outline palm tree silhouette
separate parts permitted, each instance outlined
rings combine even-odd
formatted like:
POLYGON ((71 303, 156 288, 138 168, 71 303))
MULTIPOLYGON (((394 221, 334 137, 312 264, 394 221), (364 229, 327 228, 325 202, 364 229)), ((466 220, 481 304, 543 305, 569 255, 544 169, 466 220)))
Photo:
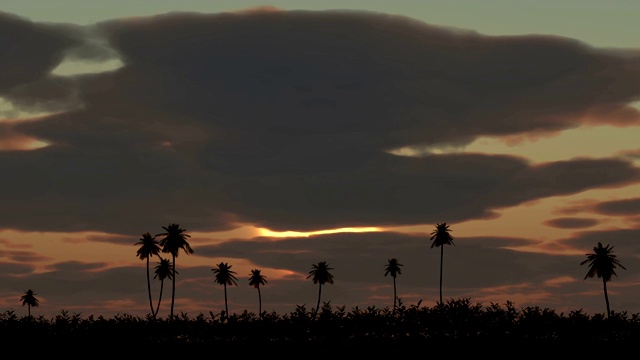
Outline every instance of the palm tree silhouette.
POLYGON ((266 276, 262 275, 261 274, 261 270, 257 269, 253 269, 249 275, 249 285, 252 286, 257 289, 259 298, 259 316, 262 317, 261 302, 261 294, 260 285, 264 285, 267 283, 266 276))
MULTIPOLYGON (((155 268, 155 274, 154 279, 158 278, 161 282, 159 296, 157 306, 155 311, 153 314, 153 318, 155 319, 159 311, 160 305, 162 299, 164 282, 167 278, 171 280, 173 277, 172 272, 173 274, 173 269, 170 260, 162 258, 158 264, 155 268)), ((178 274, 177 270, 175 274, 178 274)))
POLYGON ((161 250, 156 237, 147 232, 147 233, 142 234, 142 237, 139 242, 135 243, 135 245, 141 245, 137 251, 137 255, 140 260, 146 260, 146 275, 148 291, 149 303, 151 312, 155 319, 155 317, 152 300, 150 280, 150 257, 154 255, 158 256, 161 250))
POLYGON ((178 224, 173 223, 166 227, 162 226, 165 232, 155 236, 164 236, 159 242, 159 244, 162 248, 162 252, 172 254, 172 297, 170 315, 170 319, 173 319, 175 298, 175 289, 176 275, 177 273, 175 268, 176 258, 178 256, 180 248, 188 254, 193 254, 194 252, 186 240, 186 238, 191 236, 185 233, 186 230, 181 228, 178 224))
POLYGON ((39 301, 35 296, 36 294, 30 289, 28 289, 25 293, 25 294, 21 296, 20 301, 22 301, 22 306, 27 305, 28 307, 28 317, 31 318, 31 314, 30 311, 32 306, 34 307, 38 307, 39 305, 39 301))
POLYGON ((307 279, 312 278, 314 284, 319 284, 319 289, 317 305, 314 312, 314 317, 316 316, 319 310, 321 298, 322 287, 325 283, 334 284, 333 275, 328 271, 333 269, 324 261, 322 261, 312 265, 312 270, 308 274, 307 279))
POLYGON ((592 278, 597 275, 598 278, 602 278, 605 298, 606 303, 607 317, 610 317, 610 306, 608 296, 606 283, 611 280, 612 275, 617 276, 615 269, 618 266, 625 270, 627 269, 623 266, 612 252, 614 247, 608 245, 604 248, 601 242, 598 242, 597 246, 593 248, 593 253, 585 254, 588 258, 580 263, 580 265, 588 264, 589 269, 583 280, 588 278, 592 278))
POLYGON ((388 263, 385 269, 385 276, 390 275, 393 279, 394 301, 393 309, 396 310, 396 301, 397 297, 396 286, 396 277, 401 274, 401 270, 400 267, 404 266, 398 262, 398 259, 394 258, 390 258, 392 259, 388 259, 388 263))
POLYGON ((217 268, 210 269, 215 273, 215 282, 224 286, 225 313, 225 317, 228 317, 229 311, 228 312, 227 291, 227 285, 237 285, 237 278, 233 275, 237 272, 230 270, 232 266, 226 263, 222 262, 217 264, 217 268))
POLYGON ((453 236, 451 236, 449 232, 452 231, 446 223, 438 223, 435 228, 431 233, 430 239, 432 240, 431 248, 436 247, 441 247, 440 260, 440 284, 439 286, 440 296, 439 295, 440 302, 438 303, 442 304, 443 300, 442 293, 443 259, 443 253, 444 245, 455 245, 453 242, 453 236))

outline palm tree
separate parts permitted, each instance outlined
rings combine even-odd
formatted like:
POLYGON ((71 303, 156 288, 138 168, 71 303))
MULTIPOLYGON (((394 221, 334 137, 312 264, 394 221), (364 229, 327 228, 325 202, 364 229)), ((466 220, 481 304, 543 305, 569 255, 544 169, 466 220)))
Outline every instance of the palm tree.
POLYGON ((226 263, 222 262, 217 264, 217 268, 210 269, 215 273, 215 282, 224 286, 225 312, 225 317, 227 317, 229 313, 228 309, 227 294, 227 285, 237 285, 237 278, 233 275, 237 272, 230 270, 232 266, 226 263))
MULTIPOLYGON (((173 279, 172 271, 173 269, 170 260, 161 258, 160 262, 158 264, 155 268, 155 274, 154 279, 158 278, 161 282, 159 296, 157 306, 155 311, 153 315, 154 320, 158 314, 163 292, 164 279, 173 279)), ((175 274, 178 274, 177 270, 175 274)))
POLYGON ((193 254, 194 252, 186 240, 186 238, 191 236, 185 233, 186 230, 181 228, 178 224, 173 223, 166 227, 162 226, 165 232, 155 236, 164 236, 159 242, 159 244, 162 248, 162 252, 172 254, 172 299, 171 304, 170 319, 173 319, 175 298, 175 290, 176 274, 175 263, 180 249, 184 250, 187 254, 193 254))
POLYGON ((610 317, 610 308, 606 283, 611 280, 612 275, 617 276, 615 269, 618 266, 625 270, 627 269, 623 266, 612 252, 614 247, 608 245, 604 248, 601 242, 598 242, 597 246, 593 248, 594 253, 586 254, 587 259, 581 262, 580 265, 588 264, 589 269, 584 279, 591 278, 597 275, 598 278, 602 278, 605 298, 606 303, 607 317, 610 317))
POLYGON ((34 307, 38 307, 39 305, 39 301, 35 296, 36 294, 30 289, 28 289, 25 293, 25 294, 21 296, 20 301, 22 301, 22 306, 27 305, 28 307, 28 317, 31 318, 31 315, 30 310, 32 306, 34 307))
POLYGON ((249 275, 249 285, 252 286, 257 289, 259 298, 259 316, 262 317, 261 304, 261 296, 260 285, 264 285, 267 283, 266 276, 262 275, 261 274, 261 270, 257 269, 253 269, 249 275))
POLYGON ((451 236, 449 232, 452 231, 446 223, 438 223, 435 228, 431 233, 430 239, 432 240, 431 248, 436 247, 441 247, 440 260, 440 283, 439 287, 440 295, 440 305, 443 301, 442 292, 442 285, 443 263, 443 253, 444 245, 455 245, 453 242, 453 236, 451 236))
POLYGON ((320 262, 312 265, 312 270, 308 274, 307 279, 312 278, 314 284, 319 284, 319 289, 317 305, 314 312, 314 318, 318 312, 320 304, 321 298, 321 293, 322 287, 325 283, 334 284, 333 275, 328 271, 333 269, 324 261, 320 262))
POLYGON ((385 273, 384 275, 386 276, 390 274, 392 276, 393 280, 394 299, 394 303, 393 308, 395 313, 396 307, 396 301, 397 297, 396 286, 396 277, 401 274, 401 269, 399 268, 403 266, 403 265, 399 263, 397 259, 395 258, 391 258, 393 259, 388 259, 388 263, 385 269, 385 273))
POLYGON ((135 243, 135 245, 141 245, 137 251, 137 255, 140 260, 146 260, 146 275, 148 291, 149 303, 152 315, 155 317, 154 312, 152 301, 151 289, 150 280, 150 271, 149 267, 150 263, 150 257, 154 255, 158 256, 160 249, 158 242, 155 236, 153 236, 148 232, 143 234, 139 242, 135 243))

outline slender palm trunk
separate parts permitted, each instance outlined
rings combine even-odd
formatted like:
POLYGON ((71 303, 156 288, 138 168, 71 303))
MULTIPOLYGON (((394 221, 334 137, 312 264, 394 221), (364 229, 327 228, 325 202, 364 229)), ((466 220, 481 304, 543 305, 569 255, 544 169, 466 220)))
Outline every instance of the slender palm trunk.
POLYGON ((314 314, 314 318, 317 313, 318 313, 321 299, 321 296, 322 284, 319 284, 319 289, 317 305, 314 314))
POLYGON ((261 302, 261 293, 259 285, 257 289, 258 290, 259 302, 259 317, 262 317, 261 302))
POLYGON ((606 281, 604 277, 603 278, 603 283, 605 300, 606 302, 607 318, 610 317, 610 307, 607 290, 606 281))
POLYGON ((154 313, 153 314, 153 318, 155 319, 159 311, 160 306, 162 298, 164 281, 163 279, 161 282, 159 297, 156 309, 154 313))
POLYGON ((174 253, 172 256, 173 263, 172 266, 172 276, 173 274, 172 283, 172 297, 170 313, 170 320, 173 320, 174 309, 175 295, 175 290, 176 274, 175 263, 176 257, 174 253))
POLYGON ((394 300, 393 309, 395 313, 396 307, 396 301, 397 297, 396 286, 396 279, 397 278, 393 277, 393 281, 394 295, 394 300))
POLYGON ((441 245, 441 252, 440 273, 439 292, 440 303, 441 305, 443 301, 442 292, 442 288, 443 270, 443 253, 444 247, 445 246, 441 245))
POLYGON ((152 316, 155 318, 155 315, 152 302, 151 288, 150 285, 150 271, 149 273, 150 261, 149 257, 148 255, 146 259, 147 265, 146 273, 147 277, 147 281, 148 291, 149 303, 152 316))
POLYGON ((229 318, 228 317, 229 313, 228 309, 227 294, 227 286, 225 282, 224 285, 224 289, 225 307, 225 317, 229 318))
POLYGON ((27 304, 28 308, 28 317, 31 318, 30 310, 31 306, 30 304, 27 304))

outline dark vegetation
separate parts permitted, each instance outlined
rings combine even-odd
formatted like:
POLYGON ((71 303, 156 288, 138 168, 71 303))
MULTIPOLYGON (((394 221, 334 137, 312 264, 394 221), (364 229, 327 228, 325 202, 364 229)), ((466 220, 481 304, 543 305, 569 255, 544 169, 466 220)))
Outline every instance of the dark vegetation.
POLYGON ((565 351, 568 356, 611 356, 615 353, 627 354, 628 350, 636 351, 640 340, 640 314, 611 311, 606 286, 618 267, 625 269, 612 252, 614 246, 598 244, 580 265, 588 265, 589 269, 584 279, 597 277, 602 279, 607 313, 590 315, 581 309, 559 314, 554 309, 531 306, 517 308, 513 302, 484 306, 467 298, 442 301, 442 266, 444 245, 454 245, 448 224, 437 224, 431 235, 432 247, 440 247, 440 301, 433 307, 421 306, 421 302, 407 307, 396 294, 396 279, 403 265, 395 258, 388 259, 384 275, 393 277, 393 307, 378 308, 374 307, 346 309, 326 301, 321 304, 322 286, 335 282, 329 265, 325 260, 313 265, 307 278, 318 284, 318 299, 316 307, 311 309, 298 305, 293 312, 281 314, 263 311, 260 287, 268 282, 259 269, 253 269, 249 275, 249 284, 258 290, 259 312, 228 313, 227 285, 237 285, 236 274, 228 263, 222 262, 212 269, 216 283, 224 286, 225 310, 218 314, 211 312, 191 317, 187 313, 174 314, 176 259, 179 250, 194 253, 186 240, 189 236, 177 223, 164 227, 165 233, 152 236, 146 232, 138 243, 137 257, 145 261, 150 314, 143 318, 125 313, 109 318, 71 314, 64 310, 53 318, 31 315, 31 308, 40 304, 30 288, 20 299, 23 306, 28 305, 28 316, 18 317, 13 310, 0 313, 0 340, 6 345, 39 344, 28 348, 31 352, 38 349, 49 355, 53 351, 68 357, 79 357, 98 350, 100 355, 118 355, 124 349, 127 355, 165 356, 172 350, 180 351, 202 345, 198 350, 215 350, 218 356, 222 350, 232 350, 234 355, 260 354, 277 355, 281 358, 379 357, 404 353, 411 356, 445 350, 448 357, 459 355, 506 357, 556 356, 565 351), (150 285, 149 259, 152 255, 160 257, 155 275, 161 282, 159 298, 154 309, 150 285), (171 313, 165 319, 158 316, 165 278, 172 281, 171 313), (172 261, 160 256, 160 252, 172 254, 172 261), (155 236, 163 236, 159 242, 155 236))
POLYGON ((501 305, 492 303, 488 306, 465 299, 451 300, 430 307, 415 305, 406 306, 400 301, 395 309, 370 307, 365 309, 356 307, 349 310, 324 302, 317 315, 300 305, 292 313, 282 314, 265 312, 258 314, 246 311, 240 314, 219 315, 211 313, 191 317, 184 313, 170 318, 148 316, 144 318, 123 314, 108 318, 70 314, 64 310, 54 318, 18 316, 11 310, 0 314, 0 339, 9 344, 27 339, 33 343, 47 343, 85 345, 113 344, 119 346, 134 345, 207 344, 223 346, 250 345, 252 349, 309 344, 321 350, 324 345, 355 347, 372 350, 392 347, 404 349, 458 344, 464 347, 453 347, 450 351, 473 348, 478 351, 498 346, 503 349, 507 346, 525 346, 532 351, 551 346, 581 349, 613 344, 617 346, 637 344, 640 339, 640 315, 613 311, 608 318, 605 314, 588 315, 581 310, 560 313, 548 308, 531 307, 517 308, 511 301, 501 305))

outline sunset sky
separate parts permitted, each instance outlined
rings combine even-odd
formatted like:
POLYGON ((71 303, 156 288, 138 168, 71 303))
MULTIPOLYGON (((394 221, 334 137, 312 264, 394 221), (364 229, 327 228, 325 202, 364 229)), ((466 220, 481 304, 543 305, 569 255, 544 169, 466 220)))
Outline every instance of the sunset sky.
MULTIPOLYGON (((430 234, 437 223, 449 223, 455 244, 444 248, 443 298, 468 298, 474 303, 543 307, 566 313, 581 309, 590 314, 606 312, 601 278, 584 279, 589 268, 579 265, 599 242, 614 246, 613 252, 624 266, 607 285, 611 310, 640 314, 640 34, 637 17, 640 3, 622 0, 452 1, 191 1, 3 0, 0 18, 0 310, 28 314, 19 297, 32 288, 41 304, 30 313, 52 317, 63 311, 84 315, 149 314, 145 262, 135 255, 143 233, 159 234, 172 222, 185 229, 194 254, 178 254, 175 314, 220 313, 224 308, 224 291, 211 270, 220 262, 231 264, 239 283, 227 289, 230 312, 258 311, 258 293, 247 283, 251 269, 260 269, 269 282, 262 287, 262 310, 289 313, 299 305, 315 308, 319 287, 306 277, 313 264, 326 260, 336 281, 322 287, 322 301, 337 307, 392 307, 394 281, 383 273, 388 259, 396 257, 403 266, 396 283, 402 303, 434 306, 439 298, 440 248, 431 248, 430 234)), ((172 286, 166 280, 159 317, 169 316, 172 286)), ((156 303, 161 283, 152 274, 159 257, 151 257, 152 297, 156 303)))

